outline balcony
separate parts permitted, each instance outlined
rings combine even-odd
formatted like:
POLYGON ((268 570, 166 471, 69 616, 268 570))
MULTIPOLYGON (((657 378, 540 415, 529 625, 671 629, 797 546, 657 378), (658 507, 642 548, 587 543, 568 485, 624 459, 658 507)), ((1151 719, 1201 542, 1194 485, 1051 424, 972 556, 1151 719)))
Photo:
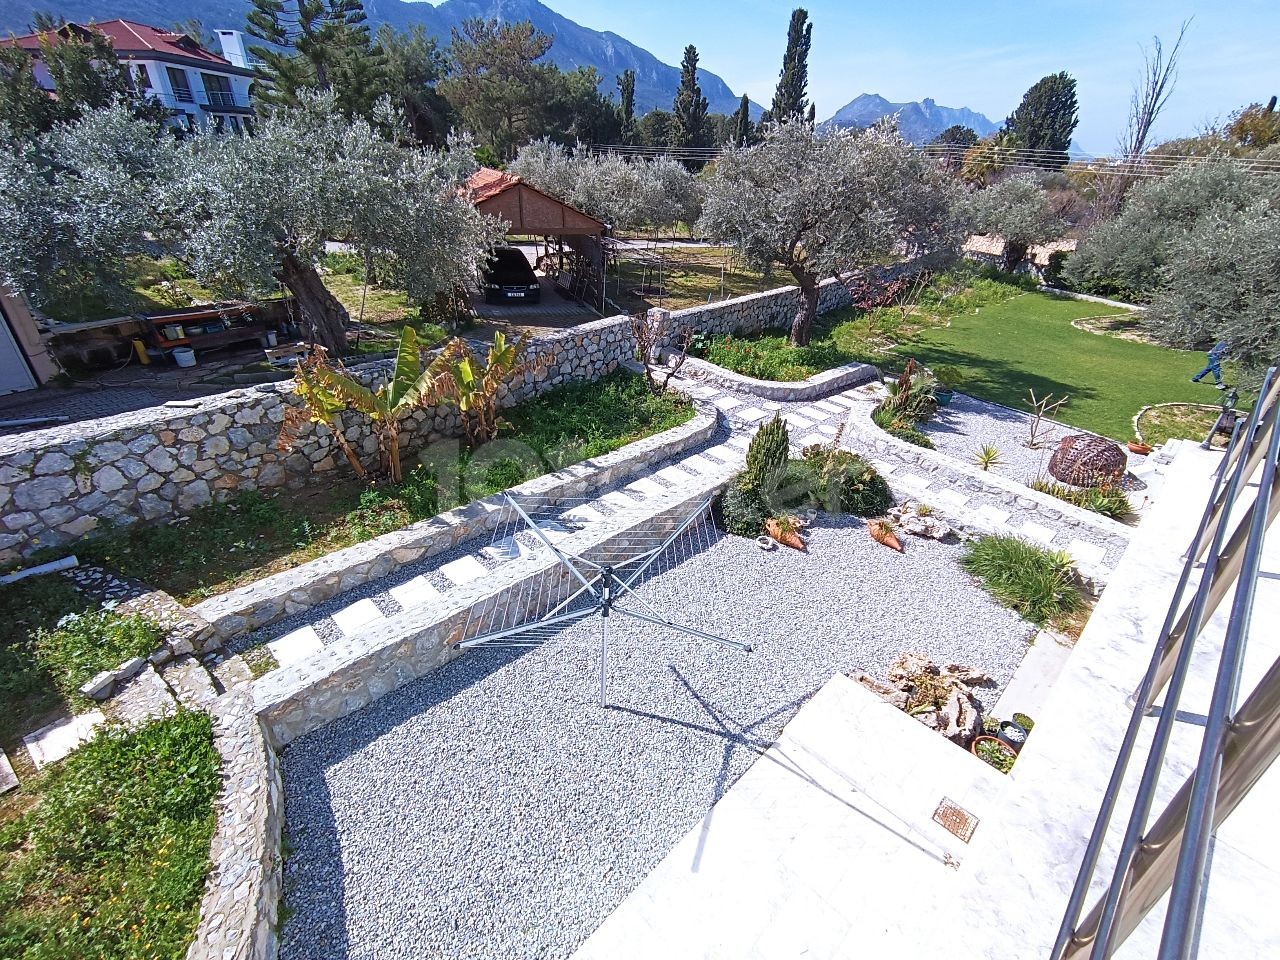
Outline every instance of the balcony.
POLYGON ((205 93, 206 101, 202 104, 206 109, 215 110, 248 110, 248 104, 239 102, 233 92, 212 90, 205 93))

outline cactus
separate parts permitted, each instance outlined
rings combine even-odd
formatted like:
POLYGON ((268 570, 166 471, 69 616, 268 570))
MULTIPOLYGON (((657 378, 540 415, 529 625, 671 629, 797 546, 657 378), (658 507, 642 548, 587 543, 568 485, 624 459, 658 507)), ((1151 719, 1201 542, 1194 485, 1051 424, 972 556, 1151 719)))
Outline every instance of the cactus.
POLYGON ((745 476, 768 500, 773 494, 784 477, 789 457, 789 436, 786 424, 776 413, 774 419, 763 426, 753 438, 747 451, 745 476))

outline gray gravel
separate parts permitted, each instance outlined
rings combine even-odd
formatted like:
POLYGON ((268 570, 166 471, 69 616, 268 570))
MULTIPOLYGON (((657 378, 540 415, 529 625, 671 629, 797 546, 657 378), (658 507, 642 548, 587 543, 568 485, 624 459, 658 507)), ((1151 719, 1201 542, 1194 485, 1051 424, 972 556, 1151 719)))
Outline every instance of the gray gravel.
MULTIPOLYGON (((1085 431, 1054 421, 1044 421, 1041 446, 1035 450, 1026 446, 1033 417, 1030 413, 956 393, 950 405, 940 408, 935 417, 919 425, 919 429, 930 436, 939 451, 974 466, 974 457, 982 447, 989 444, 999 449, 1001 463, 990 471, 1025 484, 1039 477, 1048 477, 1048 462, 1059 441, 1066 435, 1085 431)), ((1146 459, 1126 451, 1131 471, 1146 459)))
POLYGON ((615 615, 611 620, 610 709, 597 706, 599 620, 576 625, 539 650, 476 650, 364 710, 295 742, 283 758, 289 840, 282 958, 536 958, 569 956, 774 739, 799 706, 836 672, 865 669, 879 676, 904 649, 985 668, 999 683, 982 696, 991 704, 1023 656, 1032 628, 988 597, 956 564, 960 547, 911 538, 902 556, 872 543, 859 521, 820 520, 807 555, 781 549, 765 554, 751 541, 726 537, 652 579, 643 590, 649 601, 702 628, 756 644, 751 655, 693 641, 615 615))

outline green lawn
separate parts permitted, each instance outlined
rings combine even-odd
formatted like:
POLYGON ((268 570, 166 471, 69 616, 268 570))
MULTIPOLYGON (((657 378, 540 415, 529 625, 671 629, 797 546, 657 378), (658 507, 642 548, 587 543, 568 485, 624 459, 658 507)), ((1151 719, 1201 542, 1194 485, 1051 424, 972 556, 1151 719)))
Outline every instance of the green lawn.
POLYGON ((1070 394, 1071 400, 1054 415, 1058 420, 1123 441, 1133 436, 1132 419, 1144 405, 1168 402, 1214 403, 1219 395, 1210 384, 1191 384, 1188 379, 1203 367, 1204 355, 1078 330, 1070 324, 1073 319, 1115 313, 1114 308, 1087 302, 1053 298, 1039 293, 1024 293, 1010 300, 952 316, 949 326, 921 329, 894 350, 901 356, 912 356, 929 367, 949 364, 960 368, 967 377, 959 387, 965 392, 1024 411, 1029 388, 1038 396, 1070 394))
POLYGON ((646 270, 642 260, 624 255, 611 267, 607 276, 607 296, 621 308, 631 312, 643 311, 651 307, 677 310, 757 292, 791 282, 789 279, 765 278, 763 274, 748 268, 726 247, 669 247, 651 251, 651 255, 662 257, 663 265, 660 271, 646 270), (666 294, 635 292, 646 281, 650 286, 662 285, 666 294))

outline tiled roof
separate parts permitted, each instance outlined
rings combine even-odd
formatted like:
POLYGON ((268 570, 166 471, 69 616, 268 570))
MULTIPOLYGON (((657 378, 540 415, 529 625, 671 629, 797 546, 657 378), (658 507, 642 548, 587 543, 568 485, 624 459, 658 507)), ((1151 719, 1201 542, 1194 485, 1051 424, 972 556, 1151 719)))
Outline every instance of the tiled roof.
POLYGON ((212 66, 232 66, 226 59, 205 49, 187 35, 122 19, 116 19, 88 25, 69 23, 55 31, 30 34, 0 40, 0 46, 15 45, 34 52, 39 51, 41 38, 48 36, 53 43, 72 36, 85 36, 91 31, 105 36, 111 43, 117 54, 148 55, 163 55, 204 62, 212 66))
POLYGON ((473 202, 478 203, 492 198, 522 182, 520 177, 502 172, 488 167, 481 167, 469 180, 467 185, 473 202))

